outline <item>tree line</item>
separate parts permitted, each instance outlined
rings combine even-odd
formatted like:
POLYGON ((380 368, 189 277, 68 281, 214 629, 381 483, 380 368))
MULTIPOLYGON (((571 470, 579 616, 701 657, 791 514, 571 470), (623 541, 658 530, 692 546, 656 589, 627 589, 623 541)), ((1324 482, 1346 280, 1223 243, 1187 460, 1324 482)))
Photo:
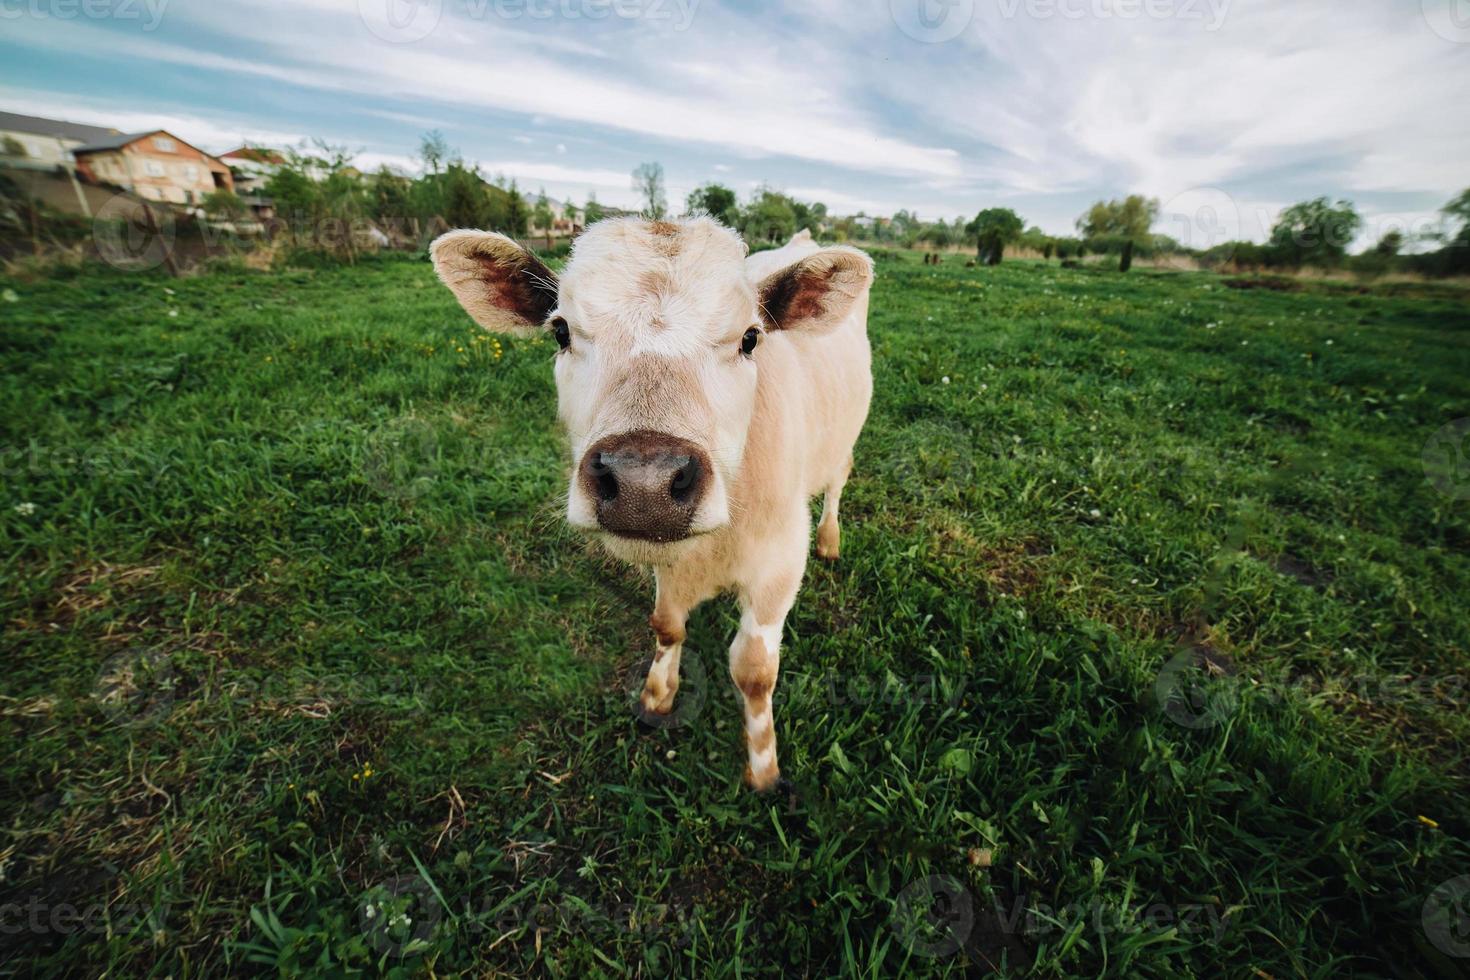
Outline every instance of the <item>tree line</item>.
MULTIPOLYGON (((1116 259, 1118 270, 1127 272, 1136 257, 1189 256, 1205 266, 1260 269, 1339 268, 1371 273, 1410 271, 1430 275, 1470 274, 1470 189, 1442 208, 1449 232, 1415 237, 1390 229, 1370 250, 1358 255, 1347 254, 1364 223, 1352 202, 1323 197, 1294 204, 1279 215, 1266 242, 1226 241, 1199 249, 1152 230, 1160 215, 1159 200, 1138 194, 1093 203, 1075 222, 1075 235, 1057 236, 1027 224, 1015 210, 999 207, 983 208, 973 217, 923 221, 906 209, 889 216, 833 216, 822 202, 804 202, 770 186, 759 186, 743 202, 731 187, 707 181, 686 196, 683 213, 706 213, 735 229, 754 245, 782 242, 801 230, 834 241, 861 241, 905 247, 974 248, 980 264, 999 264, 1008 249, 1022 249, 1046 259, 1075 260, 1090 255, 1116 259)), ((264 189, 288 225, 316 227, 328 220, 431 223, 491 229, 522 238, 534 227, 548 232, 559 217, 590 224, 620 210, 602 206, 591 192, 582 206, 566 201, 558 215, 543 190, 529 197, 512 178, 488 177, 450 148, 441 133, 425 134, 418 151, 422 174, 413 178, 384 167, 369 175, 358 172, 346 150, 321 143, 289 152, 264 189)), ((661 218, 670 213, 662 165, 651 161, 634 169, 630 180, 644 214, 661 218)), ((218 192, 204 203, 207 212, 222 218, 245 209, 229 192, 218 192)))

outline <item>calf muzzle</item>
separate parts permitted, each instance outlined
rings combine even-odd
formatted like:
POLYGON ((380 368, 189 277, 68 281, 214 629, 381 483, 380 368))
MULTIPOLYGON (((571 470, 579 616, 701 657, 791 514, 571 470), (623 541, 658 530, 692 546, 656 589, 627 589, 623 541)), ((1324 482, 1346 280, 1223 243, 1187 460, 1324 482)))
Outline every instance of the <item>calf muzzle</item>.
POLYGON ((638 430, 597 440, 585 453, 578 470, 581 486, 595 506, 597 519, 601 528, 619 536, 662 543, 677 541, 687 537, 712 475, 708 454, 688 440, 651 430, 638 430))

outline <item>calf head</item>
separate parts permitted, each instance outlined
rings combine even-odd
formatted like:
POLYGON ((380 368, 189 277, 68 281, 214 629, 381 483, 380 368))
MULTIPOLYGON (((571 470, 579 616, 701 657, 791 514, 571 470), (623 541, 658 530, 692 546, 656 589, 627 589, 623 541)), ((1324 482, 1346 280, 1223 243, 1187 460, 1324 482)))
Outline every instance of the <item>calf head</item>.
POLYGON ((572 525, 601 534, 610 551, 629 560, 659 564, 674 560, 684 542, 730 523, 732 489, 738 478, 755 409, 763 340, 770 331, 829 331, 838 325, 871 281, 871 263, 862 253, 841 247, 813 251, 756 285, 746 280, 744 243, 731 231, 708 217, 656 222, 624 217, 600 222, 579 237, 561 277, 505 235, 479 231, 454 231, 437 239, 430 250, 437 272, 465 309, 484 329, 521 334, 545 332, 559 344, 554 366, 560 418, 570 438, 573 461, 566 516, 572 525))

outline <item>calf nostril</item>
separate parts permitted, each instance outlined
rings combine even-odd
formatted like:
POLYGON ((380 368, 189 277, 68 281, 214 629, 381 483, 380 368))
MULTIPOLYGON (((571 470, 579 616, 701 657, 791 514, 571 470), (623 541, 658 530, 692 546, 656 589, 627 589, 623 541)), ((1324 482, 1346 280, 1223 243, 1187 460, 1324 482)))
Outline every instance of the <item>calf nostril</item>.
POLYGON ((687 504, 694 493, 695 485, 698 474, 698 465, 695 460, 690 459, 676 470, 670 484, 669 491, 672 498, 679 504, 687 504))
POLYGON ((618 495, 618 483, 606 456, 599 454, 597 458, 597 464, 595 476, 599 499, 603 502, 610 502, 616 499, 618 495))

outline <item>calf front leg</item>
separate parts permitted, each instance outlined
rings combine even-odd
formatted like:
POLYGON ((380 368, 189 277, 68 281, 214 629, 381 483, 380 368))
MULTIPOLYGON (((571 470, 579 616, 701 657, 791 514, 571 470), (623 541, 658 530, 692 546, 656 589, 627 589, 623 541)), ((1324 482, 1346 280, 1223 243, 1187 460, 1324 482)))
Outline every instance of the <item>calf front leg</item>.
POLYGON ((840 541, 839 511, 841 495, 852 466, 853 460, 850 454, 847 461, 825 490, 823 510, 818 526, 816 551, 819 556, 830 561, 835 561, 839 558, 840 541))
POLYGON ((649 623, 655 634, 656 648, 640 699, 641 709, 652 714, 665 715, 671 713, 679 684, 680 661, 688 614, 693 605, 669 571, 660 569, 655 572, 657 593, 654 613, 649 617, 649 623))
POLYGON ((804 565, 805 533, 804 527, 798 554, 801 559, 740 594, 742 617, 739 631, 730 649, 730 674, 743 699, 748 764, 745 771, 745 781, 753 789, 763 791, 771 788, 780 780, 772 707, 772 697, 779 673, 780 643, 785 618, 797 594, 804 565))

